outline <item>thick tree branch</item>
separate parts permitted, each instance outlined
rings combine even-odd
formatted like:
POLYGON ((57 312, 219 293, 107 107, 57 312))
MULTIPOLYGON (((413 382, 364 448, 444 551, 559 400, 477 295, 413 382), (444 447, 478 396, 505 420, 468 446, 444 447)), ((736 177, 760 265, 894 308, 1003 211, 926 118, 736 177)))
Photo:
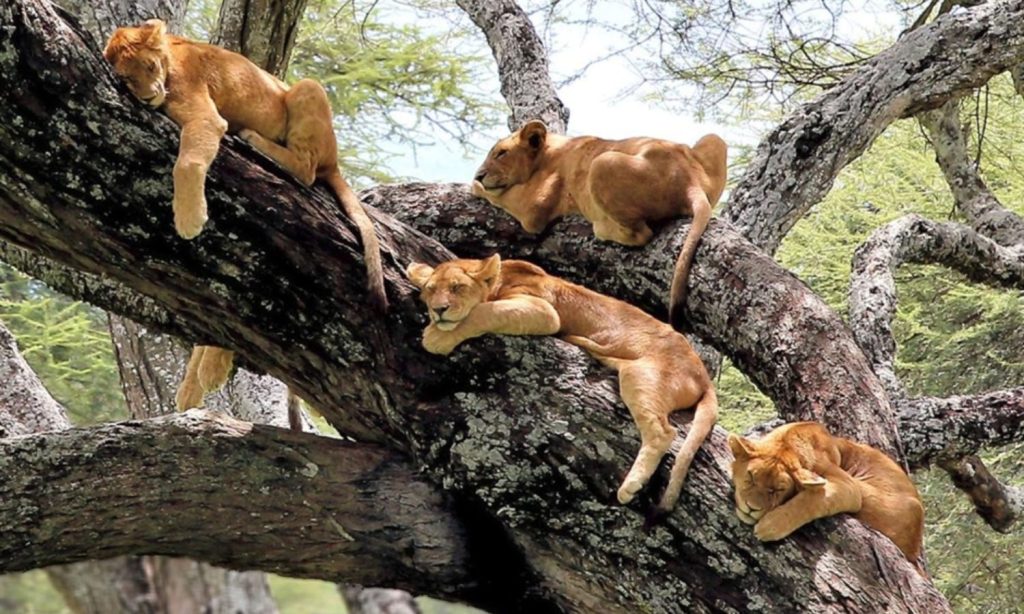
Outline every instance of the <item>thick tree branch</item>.
POLYGON ((738 186, 732 192, 724 217, 734 223, 743 235, 770 254, 774 252, 793 225, 828 192, 838 172, 865 151, 890 123, 938 106, 988 81, 992 76, 1024 62, 1024 30, 1016 26, 1024 20, 1024 0, 999 0, 947 15, 900 38, 893 46, 871 59, 842 82, 800 108, 763 139, 738 186))
POLYGON ((147 553, 187 556, 237 568, 258 568, 292 575, 407 587, 422 592, 453 594, 469 581, 465 536, 452 519, 450 505, 437 489, 416 476, 404 462, 388 450, 241 422, 207 412, 194 411, 172 417, 41 434, 0 441, 0 475, 0 570, 13 571, 83 559, 147 553), (174 523, 154 513, 154 507, 175 501, 174 523), (294 556, 296 544, 302 544, 302 556, 294 556))
POLYGON ((484 34, 495 58, 501 83, 501 92, 511 110, 508 120, 509 131, 514 131, 531 119, 542 119, 551 131, 558 133, 566 133, 570 113, 558 97, 550 77, 546 50, 528 16, 514 0, 456 0, 456 4, 463 10, 484 34))
POLYGON ((939 464, 950 476, 957 488, 965 492, 975 505, 975 510, 994 530, 1005 533, 1009 531, 1015 523, 1024 513, 1024 489, 1003 485, 991 474, 981 459, 976 456, 970 456, 958 459, 942 459, 939 464))
POLYGON ((894 276, 897 268, 906 263, 939 264, 957 271, 974 281, 1000 287, 1024 288, 1024 253, 1003 247, 961 224, 934 222, 916 215, 908 215, 879 228, 857 250, 854 256, 849 294, 850 324, 858 343, 867 355, 875 372, 893 396, 903 396, 902 387, 894 370, 896 347, 891 324, 898 304, 894 276))
POLYGON ((899 403, 900 428, 908 462, 912 468, 928 466, 941 458, 959 458, 977 453, 985 448, 1024 441, 1024 387, 973 395, 942 398, 924 397, 904 400, 899 403))
POLYGON ((968 156, 963 125, 959 116, 959 100, 951 100, 935 110, 920 114, 917 119, 927 131, 936 155, 936 159, 950 187, 957 208, 966 218, 971 227, 1004 246, 1020 246, 1024 250, 1024 219, 1005 208, 988 188, 975 164, 968 156))
MULTIPOLYGON (((304 188, 230 138, 214 163, 207 187, 212 223, 195 242, 177 239, 170 223, 170 173, 176 134, 168 122, 120 93, 103 61, 84 50, 74 34, 37 0, 18 0, 0 8, 0 237, 93 273, 105 273, 177 314, 172 331, 232 348, 300 390, 339 429, 399 450, 492 523, 485 561, 504 565, 499 575, 522 583, 517 594, 566 609, 748 610, 755 602, 780 611, 800 607, 838 611, 947 609, 942 596, 916 574, 892 545, 852 520, 822 522, 778 546, 766 548, 733 516, 723 433, 717 430, 694 463, 680 507, 647 537, 641 532, 642 514, 613 504, 613 491, 638 445, 609 373, 572 347, 550 339, 483 338, 469 342, 448 359, 429 355, 418 348, 425 317, 401 271, 410 260, 438 261, 451 256, 442 246, 382 215, 374 214, 384 249, 386 281, 393 309, 382 318, 364 304, 364 270, 358 241, 332 199, 304 188), (494 547, 494 536, 518 555, 494 547)), ((759 380, 789 407, 891 446, 896 428, 880 386, 841 321, 801 284, 723 224, 717 224, 704 239, 692 282, 706 294, 689 302, 696 327, 717 342, 737 342, 736 354, 782 352, 770 369, 789 383, 759 380), (774 334, 755 323, 755 314, 774 325, 774 334), (718 340, 710 332, 735 330, 718 340)), ((678 236, 665 235, 647 251, 597 246, 587 232, 561 238, 570 246, 593 245, 592 266, 607 261, 609 274, 662 297, 670 266, 622 274, 623 261, 674 243, 665 253, 678 253, 678 236)), ((95 434, 105 441, 136 444, 147 427, 128 424, 95 434)), ((168 532, 191 527, 206 511, 188 509, 168 532)), ((250 438, 202 436, 215 447, 250 442, 250 438)), ((141 443, 151 448, 176 436, 161 429, 141 443)), ((254 471, 240 461, 236 468, 219 467, 210 478, 254 471)), ((301 519, 312 515, 287 497, 276 497, 301 519)), ((300 561, 281 561, 302 573, 325 575, 300 561)), ((307 440, 274 433, 293 449, 307 440)), ((240 553, 187 553, 217 560, 240 553)), ((96 550, 119 548, 117 540, 102 540, 96 550)), ((344 471, 325 464, 318 475, 344 471)), ((537 259, 557 273, 561 264, 537 259)), ((89 514, 117 513, 103 506, 89 514)), ((310 543, 307 534, 290 543, 310 543)))
MULTIPOLYGON (((703 238, 694 260, 686 313, 692 329, 726 355, 774 401, 781 416, 787 420, 812 419, 826 422, 834 431, 881 446, 897 454, 896 425, 884 392, 843 321, 804 285, 725 224, 714 220, 703 238)), ((594 239, 589 223, 579 218, 564 220, 539 236, 526 235, 511 216, 469 195, 466 185, 411 184, 379 187, 363 193, 366 200, 446 245, 462 257, 482 257, 495 253, 542 263, 547 270, 639 306, 662 318, 674 260, 686 233, 686 223, 668 224, 645 249, 628 248, 594 239)))
POLYGON ((210 42, 242 54, 272 74, 282 77, 287 68, 298 29, 298 24, 309 0, 225 0, 221 3, 218 20, 210 42))

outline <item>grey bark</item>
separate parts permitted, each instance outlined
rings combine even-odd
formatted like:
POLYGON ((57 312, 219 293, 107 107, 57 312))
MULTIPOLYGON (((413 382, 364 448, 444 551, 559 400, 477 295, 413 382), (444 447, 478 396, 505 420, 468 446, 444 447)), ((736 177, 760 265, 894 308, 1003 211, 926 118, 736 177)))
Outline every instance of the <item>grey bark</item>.
POLYGON ((1024 61, 1024 29, 1017 27, 1024 19, 1024 0, 1001 0, 945 15, 899 39, 893 46, 872 58, 843 81, 793 113, 762 140, 737 187, 730 194, 729 202, 721 217, 733 223, 742 234, 770 254, 774 252, 793 225, 830 190, 837 173, 866 150, 891 122, 936 108, 1024 61))
MULTIPOLYGON (((819 523, 780 545, 765 547, 732 515, 723 432, 717 430, 693 465, 682 504, 661 526, 644 536, 642 511, 611 503, 618 476, 630 463, 638 442, 608 373, 577 350, 552 339, 484 338, 468 343, 449 359, 428 355, 418 347, 425 317, 401 271, 411 259, 435 262, 451 256, 441 245, 373 211, 384 250, 385 276, 394 307, 383 319, 365 305, 361 250, 352 227, 327 195, 301 187, 282 171, 229 138, 212 168, 207 188, 213 221, 192 243, 176 239, 170 220, 168 171, 174 159, 174 128, 115 87, 105 63, 83 48, 43 3, 21 0, 0 8, 0 146, 0 236, 75 267, 109 275, 179 315, 171 332, 235 349, 312 400, 339 431, 381 442, 409 457, 432 483, 439 484, 491 522, 485 561, 505 565, 498 576, 523 583, 503 608, 522 606, 524 598, 566 609, 694 611, 809 608, 825 611, 947 609, 941 595, 915 573, 892 545, 848 518, 819 523)), ((842 323, 803 286, 739 236, 717 223, 704 240, 693 282, 706 296, 690 303, 695 323, 717 344, 749 321, 754 331, 739 335, 741 351, 766 354, 805 339, 823 348, 834 338, 844 362, 804 366, 777 358, 774 370, 793 385, 763 381, 786 405, 889 442, 896 436, 880 386, 842 323), (765 313, 776 334, 756 322, 753 313, 765 313), (849 409, 848 418, 831 415, 849 409)), ((196 539, 196 530, 228 530, 194 521, 209 509, 181 509, 167 532, 193 530, 172 544, 199 558, 237 556, 196 539)), ((142 433, 144 426, 126 425, 90 433, 96 440, 145 446, 172 445, 179 430, 142 433)), ((89 553, 57 549, 35 535, 26 542, 53 557, 96 555, 95 549, 164 549, 170 541, 90 539, 89 553)), ((184 464, 190 470, 216 472, 211 478, 235 480, 266 464, 262 439, 244 462, 210 469, 213 456, 184 464)), ((327 575, 331 569, 306 567, 308 552, 275 558, 269 545, 246 562, 298 574, 327 575)), ((103 460, 66 440, 66 461, 27 472, 34 477, 103 460)), ((663 295, 670 267, 631 271, 638 285, 663 295)), ((590 264, 643 257, 641 251, 594 245, 590 264)), ((267 503, 304 515, 295 498, 280 496, 267 503)), ((199 442, 228 446, 226 438, 187 435, 192 451, 199 442)), ((348 462, 335 453, 317 475, 341 470, 348 462)), ((189 487, 190 479, 140 484, 137 488, 189 487)), ((570 246, 591 240, 590 228, 562 237, 570 246)), ((90 513, 115 514, 119 508, 81 503, 90 513)), ((301 435, 273 432, 294 450, 301 435)), ((158 466, 181 468, 180 458, 163 457, 158 466)), ((233 485, 218 483, 203 493, 208 498, 233 485)), ((451 518, 442 510, 417 517, 451 518)), ((457 592, 473 604, 482 596, 457 592)))
POLYGON ((166 22, 173 30, 183 22, 188 6, 188 0, 136 0, 129 2, 125 0, 58 0, 54 2, 76 17, 81 26, 93 37, 92 43, 96 49, 102 49, 107 37, 119 26, 137 25, 149 19, 158 18, 166 22))
POLYGON ((546 50, 529 17, 514 0, 456 0, 456 4, 465 12, 485 36, 495 58, 501 85, 501 92, 511 110, 508 120, 509 131, 515 131, 529 120, 538 119, 544 121, 549 130, 558 133, 566 133, 569 117, 569 110, 558 97, 550 77, 546 50))
POLYGON ((961 224, 934 222, 916 215, 908 215, 877 229, 854 255, 849 294, 850 323, 858 344, 868 356, 874 370, 893 396, 903 396, 902 387, 894 370, 896 347, 892 329, 892 322, 897 306, 897 299, 894 274, 897 268, 905 263, 940 264, 957 271, 974 281, 999 287, 1024 288, 1024 252, 1007 248, 961 224))
POLYGON ((393 581, 430 591, 450 592, 467 580, 467 550, 461 527, 452 521, 449 500, 389 450, 242 422, 205 411, 196 410, 170 417, 54 432, 0 441, 2 485, 0 489, 0 569, 7 571, 28 569, 51 563, 144 552, 195 558, 238 568, 278 569, 291 575, 373 583, 393 581), (173 517, 152 512, 173 504, 173 517), (88 494, 74 485, 89 484, 88 494))
POLYGON ((225 0, 221 3, 218 20, 210 42, 242 54, 272 74, 283 77, 288 65, 298 30, 298 24, 309 0, 225 0))
POLYGON ((959 116, 959 100, 951 100, 937 109, 919 115, 918 120, 927 132, 936 156, 936 160, 950 187, 956 207, 965 217, 970 226, 980 233, 989 237, 1001 245, 1010 247, 1019 246, 1024 251, 1024 219, 1005 208, 990 190, 982 178, 978 168, 968 155, 964 127, 959 116))

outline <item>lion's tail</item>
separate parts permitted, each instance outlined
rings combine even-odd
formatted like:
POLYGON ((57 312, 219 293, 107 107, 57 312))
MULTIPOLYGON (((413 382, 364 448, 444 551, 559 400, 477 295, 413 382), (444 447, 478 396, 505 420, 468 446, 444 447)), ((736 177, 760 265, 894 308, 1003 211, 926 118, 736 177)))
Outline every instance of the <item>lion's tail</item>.
POLYGON ((704 186, 709 201, 712 207, 716 205, 724 190, 727 176, 727 158, 728 148, 726 143, 718 136, 714 134, 708 134, 703 137, 691 148, 707 177, 707 181, 704 186))
POLYGON ((700 447, 709 435, 717 420, 718 404, 716 393, 713 387, 709 384, 703 396, 696 405, 694 418, 682 445, 676 455, 668 483, 657 509, 659 515, 668 513, 673 509, 680 495, 682 487, 692 461, 700 447))
POLYGON ((301 404, 301 399, 289 386, 287 390, 287 413, 289 428, 294 431, 299 432, 303 432, 303 422, 301 404))
POLYGON ((691 206, 693 218, 685 240, 676 261, 671 285, 669 313, 672 326, 677 330, 681 330, 683 321, 682 310, 686 302, 687 283, 695 251, 700 240, 711 218, 712 205, 703 189, 697 186, 691 186, 686 193, 691 206))
POLYGON ((342 175, 339 171, 323 178, 335 193, 345 213, 357 226, 363 246, 368 279, 367 283, 371 301, 382 314, 389 307, 384 285, 382 263, 379 242, 372 221, 360 202, 342 175))

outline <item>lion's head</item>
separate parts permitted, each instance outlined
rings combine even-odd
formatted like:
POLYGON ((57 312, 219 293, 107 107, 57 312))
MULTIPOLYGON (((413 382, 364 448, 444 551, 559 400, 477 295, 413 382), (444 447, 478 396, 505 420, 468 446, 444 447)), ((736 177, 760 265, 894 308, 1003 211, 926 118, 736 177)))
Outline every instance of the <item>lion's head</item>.
POLYGON ((142 26, 118 28, 110 37, 104 51, 104 57, 112 64, 117 75, 125 80, 133 95, 152 107, 160 107, 166 99, 167 91, 165 86, 169 61, 169 54, 165 23, 157 18, 145 22, 142 26))
POLYGON ((729 444, 735 458, 732 467, 737 515, 743 522, 753 525, 769 511, 783 504, 801 490, 823 488, 827 482, 822 477, 802 466, 796 453, 788 448, 774 443, 758 443, 742 437, 729 435, 729 444))
POLYGON ((478 304, 485 301, 497 282, 501 268, 500 256, 496 254, 485 260, 453 260, 439 265, 436 269, 422 263, 411 263, 407 269, 407 275, 411 282, 422 291, 420 297, 427 307, 431 321, 440 329, 446 331, 454 329, 472 310, 478 304))
POLYGON ((538 120, 532 120, 524 125, 516 132, 498 141, 491 149, 482 165, 478 169, 475 175, 473 185, 473 194, 489 199, 499 196, 510 187, 526 182, 533 173, 540 153, 544 147, 547 135, 547 129, 544 123, 538 120))

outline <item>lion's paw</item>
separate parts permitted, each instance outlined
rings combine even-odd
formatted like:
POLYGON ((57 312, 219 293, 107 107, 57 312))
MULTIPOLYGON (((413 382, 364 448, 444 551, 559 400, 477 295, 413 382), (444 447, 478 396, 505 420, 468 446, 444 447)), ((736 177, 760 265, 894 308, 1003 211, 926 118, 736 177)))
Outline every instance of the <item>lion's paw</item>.
POLYGON ((239 131, 238 134, 239 137, 247 142, 252 143, 262 137, 259 133, 253 130, 247 128, 239 131))
POLYGON ((428 352, 441 355, 447 355, 451 353, 459 343, 460 339, 457 335, 450 332, 443 331, 432 325, 425 329, 423 337, 423 346, 428 352))
POLYGON ((627 479, 621 486, 618 491, 617 495, 619 503, 624 505, 629 503, 643 487, 643 483, 639 480, 633 479, 627 479))
POLYGON ((790 524, 784 516, 776 514, 776 515, 769 513, 762 518, 754 527, 754 533, 757 538, 762 541, 775 541, 783 539, 791 533, 794 529, 790 527, 790 524))
POLYGON ((204 213, 198 213, 196 214, 175 214, 175 227, 177 232, 180 237, 187 240, 192 239, 200 234, 208 220, 208 216, 204 213))

